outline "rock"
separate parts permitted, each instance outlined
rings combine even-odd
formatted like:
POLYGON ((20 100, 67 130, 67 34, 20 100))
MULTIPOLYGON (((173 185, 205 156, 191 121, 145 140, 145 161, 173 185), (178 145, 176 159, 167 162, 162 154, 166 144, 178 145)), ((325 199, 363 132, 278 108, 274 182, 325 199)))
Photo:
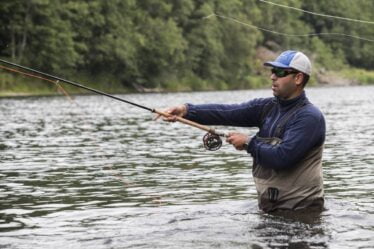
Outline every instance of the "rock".
POLYGON ((316 73, 317 83, 322 85, 341 86, 345 86, 358 85, 359 83, 357 80, 353 79, 346 78, 335 74, 326 72, 326 73, 316 73))

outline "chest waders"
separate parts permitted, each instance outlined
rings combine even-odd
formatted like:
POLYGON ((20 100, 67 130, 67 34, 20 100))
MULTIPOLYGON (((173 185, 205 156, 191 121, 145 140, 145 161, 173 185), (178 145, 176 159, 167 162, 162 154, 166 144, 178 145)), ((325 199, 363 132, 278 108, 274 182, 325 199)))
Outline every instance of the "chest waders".
MULTIPOLYGON (((254 160, 252 172, 258 194, 259 202, 259 208, 266 212, 285 209, 290 210, 296 210, 308 207, 312 207, 323 210, 324 198, 322 167, 322 159, 323 145, 313 149, 306 154, 300 162, 284 170, 275 170, 262 166, 254 160)), ((307 104, 305 103, 299 103, 285 114, 278 123, 272 137, 261 137, 257 136, 257 140, 273 146, 277 146, 282 143, 282 137, 286 124, 295 113, 307 104)), ((276 105, 272 103, 269 107, 265 107, 263 115, 264 118, 276 105)))

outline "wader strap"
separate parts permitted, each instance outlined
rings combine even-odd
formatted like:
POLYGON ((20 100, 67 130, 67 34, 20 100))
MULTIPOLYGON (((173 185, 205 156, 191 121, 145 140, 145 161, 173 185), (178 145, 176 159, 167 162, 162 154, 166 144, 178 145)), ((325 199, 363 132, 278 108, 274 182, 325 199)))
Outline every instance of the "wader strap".
POLYGON ((265 119, 269 113, 273 110, 277 103, 276 99, 274 99, 276 98, 272 99, 269 103, 264 106, 260 117, 261 123, 261 127, 262 127, 265 121, 265 119))
POLYGON ((306 101, 301 101, 285 114, 278 123, 275 131, 273 135, 273 137, 276 137, 281 138, 281 137, 283 134, 286 124, 295 113, 300 109, 307 104, 306 101))

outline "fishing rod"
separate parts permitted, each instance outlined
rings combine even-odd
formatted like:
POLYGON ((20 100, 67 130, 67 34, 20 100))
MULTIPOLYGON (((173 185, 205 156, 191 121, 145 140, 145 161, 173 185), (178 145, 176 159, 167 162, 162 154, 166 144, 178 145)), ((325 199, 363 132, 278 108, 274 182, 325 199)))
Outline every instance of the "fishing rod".
MULTIPOLYGON (((88 87, 79 83, 68 80, 46 73, 24 66, 15 63, 0 59, 0 62, 24 70, 41 75, 48 78, 48 79, 39 77, 35 75, 27 74, 26 75, 44 80, 50 81, 49 79, 52 79, 56 81, 55 83, 63 82, 64 83, 93 92, 97 94, 105 96, 142 109, 155 113, 164 117, 168 117, 172 116, 171 114, 152 108, 132 102, 127 100, 98 90, 90 87, 88 87)), ((222 145, 222 141, 221 137, 225 137, 227 135, 223 132, 219 132, 213 128, 200 124, 178 116, 176 116, 176 121, 203 130, 207 132, 203 137, 203 141, 205 149, 213 151, 218 150, 222 145)), ((12 68, 0 67, 6 70, 22 74, 26 74, 25 73, 18 71, 10 69, 12 68)))

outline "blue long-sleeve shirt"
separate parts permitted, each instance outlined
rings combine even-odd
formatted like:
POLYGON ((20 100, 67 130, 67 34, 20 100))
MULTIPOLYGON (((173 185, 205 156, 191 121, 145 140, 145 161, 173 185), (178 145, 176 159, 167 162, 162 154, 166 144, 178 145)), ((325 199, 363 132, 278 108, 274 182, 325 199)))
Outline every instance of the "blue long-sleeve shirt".
POLYGON ((252 137, 247 150, 253 157, 255 162, 265 167, 279 170, 289 168, 296 164, 312 149, 323 144, 325 139, 325 121, 323 115, 318 108, 311 104, 303 92, 300 96, 290 100, 281 100, 277 98, 266 98, 256 99, 239 104, 210 104, 196 105, 188 104, 188 112, 185 117, 186 118, 205 125, 219 125, 243 127, 257 127, 260 129, 256 136, 252 137), (274 146, 260 141, 257 137, 273 137, 276 127, 283 116, 300 102, 304 102, 305 106, 297 110, 285 125, 284 131, 281 137, 282 143, 274 146), (275 101, 275 107, 271 109, 267 116, 262 121, 262 114, 265 109, 264 107, 272 101, 275 101))

